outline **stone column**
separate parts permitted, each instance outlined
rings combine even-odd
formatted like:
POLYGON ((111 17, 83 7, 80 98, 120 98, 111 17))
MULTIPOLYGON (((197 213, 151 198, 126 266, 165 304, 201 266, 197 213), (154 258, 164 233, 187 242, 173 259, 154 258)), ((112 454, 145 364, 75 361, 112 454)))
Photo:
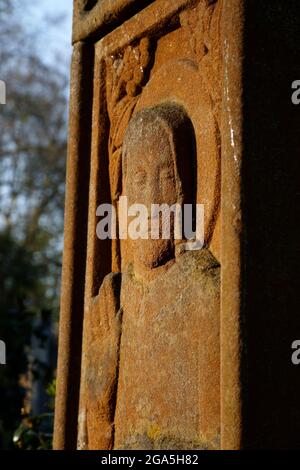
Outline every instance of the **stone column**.
POLYGON ((90 165, 91 130, 92 89, 93 65, 93 47, 79 41, 74 45, 71 74, 71 86, 69 120, 69 135, 66 186, 64 242, 59 338, 56 402, 55 413, 54 449, 75 449, 77 440, 77 429, 80 377, 83 315, 87 235, 87 219, 90 165))

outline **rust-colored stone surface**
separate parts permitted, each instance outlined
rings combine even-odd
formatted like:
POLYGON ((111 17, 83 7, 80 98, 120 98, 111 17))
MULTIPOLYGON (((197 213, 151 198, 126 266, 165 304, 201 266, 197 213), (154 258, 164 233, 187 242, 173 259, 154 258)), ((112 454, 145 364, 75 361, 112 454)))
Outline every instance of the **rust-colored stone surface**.
POLYGON ((223 5, 222 21, 223 53, 224 62, 223 77, 222 115, 221 123, 222 135, 222 159, 221 170, 222 174, 221 203, 222 222, 221 227, 222 253, 221 260, 222 264, 221 279, 222 290, 221 301, 221 404, 221 433, 222 449, 227 450, 237 450, 242 448, 242 430, 241 363, 241 352, 243 347, 242 332, 242 265, 241 261, 242 225, 241 201, 242 195, 242 180, 241 171, 243 151, 243 78, 243 67, 244 3, 237 0, 227 0, 223 5))
POLYGON ((299 0, 290 0, 288 9, 282 0, 251 2, 239 0, 74 0, 73 54, 65 231, 54 449, 225 449, 298 447, 300 432, 298 397, 300 392, 300 375, 290 360, 290 346, 300 328, 299 303, 299 235, 293 228, 299 209, 299 118, 291 112, 290 85, 298 73, 300 10, 299 0), (165 240, 98 240, 96 230, 99 219, 95 213, 100 204, 111 203, 117 210, 124 195, 134 204, 204 204, 204 247, 196 252, 187 250, 187 240, 177 240, 173 235, 165 240))
POLYGON ((70 100, 71 100, 69 125, 68 156, 66 182, 64 246, 61 295, 61 301, 59 335, 58 368, 56 395, 54 441, 54 448, 63 448, 72 449, 76 448, 79 399, 80 376, 83 324, 84 294, 84 283, 87 246, 88 193, 90 168, 91 126, 92 92, 91 87, 93 72, 93 49, 84 43, 79 42, 74 47, 72 61, 72 74, 70 100))
POLYGON ((219 297, 220 288, 219 265, 208 251, 202 250, 198 252, 189 252, 177 257, 176 262, 149 282, 137 277, 133 271, 124 274, 122 284, 122 303, 124 312, 120 356, 120 370, 115 421, 115 449, 220 449, 220 410, 219 297))
POLYGON ((103 35, 105 34, 144 8, 155 0, 74 0, 73 34, 73 43, 83 40, 89 37, 97 36, 99 34, 103 35))
POLYGON ((221 2, 192 2, 159 0, 96 44, 92 154, 88 250, 78 448, 95 449, 127 448, 220 449, 220 271, 220 232, 221 162, 220 158, 221 80, 220 27, 221 2), (173 239, 112 241, 110 254, 111 272, 119 272, 121 286, 119 299, 115 300, 117 307, 112 307, 108 286, 112 275, 105 273, 98 254, 101 242, 96 239, 96 209, 100 202, 111 201, 117 209, 120 195, 128 196, 128 204, 141 203, 150 209, 151 204, 205 204, 205 248, 196 252, 185 250, 185 243, 173 239), (105 158, 109 188, 105 196, 101 189, 105 187, 103 172, 104 155, 100 149, 106 147, 108 151, 105 158), (111 331, 100 324, 105 313, 115 320, 111 331), (105 276, 99 295, 95 295, 101 284, 100 277, 105 276), (121 316, 117 312, 120 307, 123 313, 120 333, 121 316))
MULTIPOLYGON (((220 416, 219 293, 219 264, 209 251, 187 252, 180 249, 183 245, 182 241, 171 240, 129 240, 125 243, 130 246, 122 248, 122 281, 121 300, 123 315, 118 387, 115 420, 115 448, 170 448, 174 449, 195 448, 218 448, 220 444, 220 416)), ((196 194, 193 190, 193 142, 192 127, 182 108, 170 103, 139 111, 131 121, 126 132, 123 153, 123 168, 124 190, 130 204, 141 203, 148 207, 153 203, 160 204, 191 203, 196 194)))
POLYGON ((114 417, 118 378, 119 349, 121 330, 122 311, 120 307, 120 275, 112 274, 107 276, 103 282, 98 295, 85 313, 84 326, 85 346, 82 357, 81 400, 78 435, 78 448, 82 450, 112 449, 114 442, 114 417))
MULTIPOLYGON (((78 174, 83 175, 83 161, 90 156, 89 196, 88 213, 83 206, 79 215, 88 219, 85 262, 80 264, 80 269, 86 268, 85 278, 75 278, 85 290, 84 298, 78 289, 80 316, 73 311, 73 304, 62 301, 62 308, 55 439, 55 448, 74 448, 74 439, 68 439, 68 412, 75 389, 78 409, 77 448, 82 449, 219 449, 221 445, 221 294, 222 257, 221 248, 221 151, 223 63, 221 30, 223 6, 222 0, 157 0, 152 2, 117 1, 74 1, 74 48, 86 47, 91 52, 91 43, 95 41, 94 61, 85 67, 94 68, 93 91, 90 82, 86 84, 86 91, 93 95, 92 134, 87 140, 87 153, 78 144, 81 135, 86 135, 81 117, 85 99, 80 90, 74 89, 70 110, 75 112, 75 125, 71 123, 70 158, 78 159, 78 174), (150 209, 151 204, 203 204, 205 209, 204 230, 205 246, 199 251, 189 251, 185 240, 175 240, 171 223, 171 237, 167 240, 98 240, 96 210, 101 203, 112 203, 117 210, 121 196, 128 196, 128 204, 139 203, 150 209), (71 381, 72 391, 66 387, 65 370, 73 367, 69 345, 74 339, 70 325, 77 323, 83 334, 78 340, 81 352, 81 383, 71 381), (112 29, 127 16, 128 20, 118 28, 112 29)), ((78 246, 73 242, 70 254, 66 253, 63 281, 68 288, 76 284, 69 274, 75 271, 75 256, 78 246)), ((83 83, 87 73, 83 63, 77 68, 75 59, 73 75, 78 83, 83 83)), ((69 194, 77 194, 80 189, 76 181, 70 183, 69 194)), ((74 214, 67 206, 67 217, 75 224, 74 214)), ((75 163, 69 162, 69 175, 75 163)))

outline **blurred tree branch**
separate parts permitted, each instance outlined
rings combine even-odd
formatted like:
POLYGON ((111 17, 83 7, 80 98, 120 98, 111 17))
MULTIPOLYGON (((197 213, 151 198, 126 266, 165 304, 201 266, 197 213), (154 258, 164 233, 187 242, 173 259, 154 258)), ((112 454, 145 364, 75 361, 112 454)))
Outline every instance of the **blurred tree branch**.
POLYGON ((59 301, 65 181, 65 161, 66 157, 68 70, 63 63, 48 64, 37 51, 35 45, 38 41, 38 36, 25 28, 22 19, 27 0, 0 0, 0 79, 6 81, 7 95, 7 104, 1 106, 0 121, 0 324, 0 337, 9 343, 9 368, 0 369, 0 447, 6 447, 1 438, 7 435, 11 437, 19 421, 23 397, 19 382, 20 375, 28 366, 26 360, 32 336, 34 318, 49 310, 57 314, 59 301))

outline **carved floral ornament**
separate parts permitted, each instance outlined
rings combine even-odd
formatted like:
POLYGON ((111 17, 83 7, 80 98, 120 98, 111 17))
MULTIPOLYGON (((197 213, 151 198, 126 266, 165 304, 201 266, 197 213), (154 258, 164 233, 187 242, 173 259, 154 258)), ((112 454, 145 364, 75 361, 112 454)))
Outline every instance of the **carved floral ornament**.
MULTIPOLYGON (((110 155, 121 148, 125 130, 130 119, 134 112, 135 107, 149 78, 149 74, 154 60, 156 40, 143 37, 137 43, 128 45, 124 51, 115 56, 109 57, 106 62, 108 76, 107 83, 108 110, 110 121, 110 155)), ((190 44, 195 56, 195 63, 199 64, 203 62, 202 72, 213 103, 217 109, 221 99, 221 93, 219 81, 219 36, 218 32, 219 26, 219 12, 216 12, 217 0, 200 0, 199 4, 194 8, 183 11, 180 15, 181 26, 189 38, 190 44)))
POLYGON ((109 110, 111 115, 119 101, 126 98, 133 99, 141 93, 142 86, 145 84, 145 78, 151 61, 150 50, 150 39, 144 36, 136 46, 129 45, 122 54, 118 55, 117 57, 113 56, 107 59, 107 65, 110 71, 110 75, 108 79, 109 110))
POLYGON ((108 110, 110 121, 109 152, 113 163, 111 170, 113 200, 117 199, 120 191, 121 177, 120 167, 121 163, 121 152, 124 135, 127 126, 131 118, 143 87, 147 81, 148 77, 148 72, 151 65, 151 44, 149 38, 144 37, 135 45, 129 45, 122 54, 108 58, 106 63, 108 72, 107 86, 108 104, 108 110))

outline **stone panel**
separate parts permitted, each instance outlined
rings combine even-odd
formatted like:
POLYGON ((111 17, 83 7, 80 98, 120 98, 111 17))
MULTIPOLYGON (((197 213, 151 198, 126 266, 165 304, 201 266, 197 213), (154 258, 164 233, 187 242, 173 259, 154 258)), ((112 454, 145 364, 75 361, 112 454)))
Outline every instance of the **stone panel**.
MULTIPOLYGON (((221 2, 213 1, 190 2, 158 0, 96 44, 92 149, 89 212, 89 225, 81 392, 79 448, 164 448, 220 448, 220 443, 220 262, 221 140, 221 81, 220 26, 221 2), (114 241, 110 247, 96 238, 96 210, 100 203, 111 202, 117 209, 119 197, 127 192, 124 158, 133 161, 140 145, 140 158, 144 159, 142 143, 150 161, 157 157, 159 166, 149 165, 148 176, 154 171, 160 172, 165 162, 177 161, 178 176, 174 176, 174 185, 184 187, 182 168, 189 174, 188 183, 195 181, 194 196, 182 188, 182 194, 190 202, 205 204, 205 249, 196 254, 168 244, 141 244, 141 256, 138 260, 139 248, 127 242, 114 241), (118 370, 116 399, 102 392, 100 387, 95 409, 110 409, 113 400, 115 408, 114 415, 95 411, 93 423, 89 422, 87 410, 94 406, 86 390, 97 386, 87 384, 93 375, 95 357, 99 357, 99 371, 107 355, 103 349, 106 339, 96 344, 91 354, 90 310, 100 318, 105 308, 101 284, 106 282, 110 272, 120 272, 121 280, 122 335, 119 343, 107 338, 107 349, 119 355, 118 370), (106 439, 95 436, 96 428, 107 430, 106 439), (139 118, 150 124, 137 131, 139 118), (151 133, 151 129, 158 118, 162 125, 151 133), (164 290, 170 293, 170 300, 165 297, 164 290), (191 158, 193 151, 195 155, 194 166, 191 158), (125 145, 126 138, 133 146, 125 145), (188 128, 193 130, 189 138, 188 128), (140 136, 145 132, 144 141, 140 136)), ((172 186, 166 193, 172 202, 172 186)))

